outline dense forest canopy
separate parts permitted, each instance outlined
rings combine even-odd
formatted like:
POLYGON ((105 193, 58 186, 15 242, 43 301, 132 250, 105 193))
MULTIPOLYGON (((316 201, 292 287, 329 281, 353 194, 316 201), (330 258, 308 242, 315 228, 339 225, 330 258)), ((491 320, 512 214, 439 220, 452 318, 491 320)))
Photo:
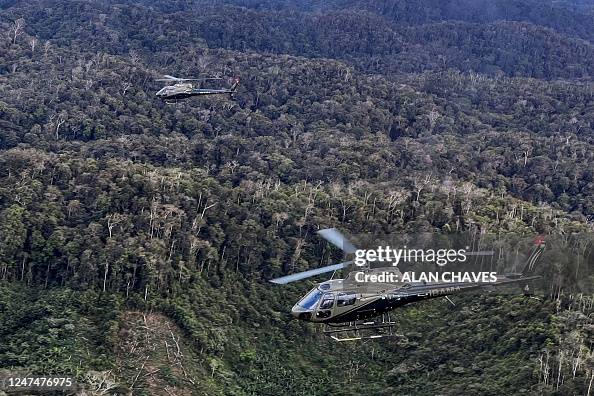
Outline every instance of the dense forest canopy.
POLYGON ((457 1, 416 1, 149 0, 5 0, 0 2, 0 335, 0 368, 73 374, 89 388, 107 386, 122 394, 168 394, 163 389, 221 395, 336 394, 586 394, 593 374, 592 269, 577 262, 562 266, 543 300, 494 296, 460 298, 457 307, 438 300, 398 311, 398 322, 408 341, 337 345, 324 340, 317 328, 289 320, 289 307, 315 283, 310 281, 278 288, 266 279, 340 260, 342 255, 315 237, 320 228, 337 227, 349 232, 454 232, 565 235, 590 231, 594 207, 594 14, 588 1, 545 2, 533 0, 457 1), (162 86, 152 80, 163 74, 191 77, 242 77, 237 98, 192 99, 167 106, 153 95, 162 86))

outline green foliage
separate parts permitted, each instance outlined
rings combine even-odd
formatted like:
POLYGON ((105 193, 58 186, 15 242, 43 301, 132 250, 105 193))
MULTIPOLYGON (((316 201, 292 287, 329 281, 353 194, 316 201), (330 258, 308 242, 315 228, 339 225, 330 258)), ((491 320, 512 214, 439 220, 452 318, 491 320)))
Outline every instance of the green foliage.
MULTIPOLYGON (((398 310, 398 322, 408 341, 339 345, 322 338, 318 328, 290 320, 286 311, 314 282, 275 288, 265 280, 342 258, 314 236, 319 228, 334 226, 353 232, 418 232, 573 233, 585 230, 594 211, 592 155, 593 151, 592 16, 585 9, 559 4, 544 7, 532 1, 373 1, 344 0, 291 2, 279 0, 177 1, 79 1, 43 0, 37 3, 0 1, 0 92, 0 368, 26 368, 38 372, 75 374, 82 382, 114 371, 122 390, 154 395, 153 374, 171 388, 189 386, 185 369, 166 363, 178 330, 159 326, 164 333, 151 337, 130 326, 130 310, 165 313, 177 326, 191 362, 186 362, 196 392, 225 395, 333 394, 337 395, 380 394, 584 394, 590 362, 586 359, 574 374, 562 357, 591 353, 586 320, 565 313, 591 310, 585 296, 564 296, 555 307, 551 302, 488 296, 461 298, 455 308, 440 300, 398 310), (243 80, 235 103, 222 98, 194 99, 168 106, 154 99, 153 77, 165 73, 183 76, 240 74, 243 80), (122 353, 122 343, 138 342, 136 353, 122 353), (552 370, 560 367, 566 382, 556 384, 552 370), (18 18, 25 18, 21 32, 13 31, 18 18)), ((591 287, 590 269, 560 260, 554 274, 566 280, 564 292, 591 287)))
POLYGON ((32 289, 0 282, 0 335, 3 341, 0 347, 0 367, 13 370, 24 369, 31 370, 36 373, 53 374, 72 374, 79 377, 89 369, 106 369, 113 365, 112 353, 116 336, 118 308, 117 298, 110 296, 100 296, 93 292, 79 292, 64 288, 38 292, 32 289))

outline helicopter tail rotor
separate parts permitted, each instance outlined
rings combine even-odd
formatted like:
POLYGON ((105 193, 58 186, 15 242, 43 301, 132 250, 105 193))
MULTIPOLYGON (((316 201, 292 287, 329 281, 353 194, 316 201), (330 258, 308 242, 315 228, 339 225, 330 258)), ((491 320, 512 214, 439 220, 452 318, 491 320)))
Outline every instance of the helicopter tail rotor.
MULTIPOLYGON (((528 280, 528 279, 533 278, 540 278, 533 276, 535 273, 536 264, 543 252, 546 246, 546 242, 542 236, 540 236, 535 239, 534 247, 529 257, 521 274, 521 276, 528 280)), ((521 287, 525 296, 531 296, 534 294, 530 286, 529 282, 525 281, 525 282, 520 283, 520 287, 521 287)))
POLYGON ((538 260, 545 248, 546 244, 544 237, 540 236, 536 238, 534 243, 534 247, 528 259, 522 272, 522 275, 527 276, 534 274, 535 270, 536 264, 538 260))

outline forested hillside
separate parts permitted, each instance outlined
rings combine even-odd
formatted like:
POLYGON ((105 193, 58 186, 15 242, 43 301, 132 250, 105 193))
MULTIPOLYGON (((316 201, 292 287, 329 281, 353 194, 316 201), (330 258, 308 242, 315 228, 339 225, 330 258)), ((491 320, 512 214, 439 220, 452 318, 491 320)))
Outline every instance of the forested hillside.
POLYGON ((73 374, 89 391, 121 394, 294 395, 409 395, 514 394, 583 395, 593 392, 594 286, 593 268, 572 262, 562 269, 540 299, 491 295, 425 303, 397 310, 398 326, 407 339, 338 345, 324 338, 317 327, 290 320, 289 308, 314 284, 312 280, 281 287, 266 282, 274 277, 319 266, 343 258, 314 234, 319 228, 336 227, 349 232, 454 232, 562 235, 591 231, 594 201, 594 15, 586 2, 545 3, 529 0, 476 1, 284 1, 0 0, 0 369, 28 369, 42 373, 73 374), (162 86, 153 80, 161 75, 206 76, 242 77, 236 101, 221 97, 164 104, 153 95, 162 86))

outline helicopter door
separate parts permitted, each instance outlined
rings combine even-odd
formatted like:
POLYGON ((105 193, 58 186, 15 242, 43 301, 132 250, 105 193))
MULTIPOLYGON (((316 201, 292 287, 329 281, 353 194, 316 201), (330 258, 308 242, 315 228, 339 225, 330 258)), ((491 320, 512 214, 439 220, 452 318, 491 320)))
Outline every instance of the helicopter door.
POLYGON ((335 299, 335 297, 333 293, 325 293, 322 298, 321 302, 315 315, 319 318, 326 318, 331 316, 331 312, 334 305, 335 299))
POLYGON ((337 297, 337 301, 336 306, 339 307, 343 307, 355 304, 357 296, 357 294, 355 293, 339 293, 337 297))

